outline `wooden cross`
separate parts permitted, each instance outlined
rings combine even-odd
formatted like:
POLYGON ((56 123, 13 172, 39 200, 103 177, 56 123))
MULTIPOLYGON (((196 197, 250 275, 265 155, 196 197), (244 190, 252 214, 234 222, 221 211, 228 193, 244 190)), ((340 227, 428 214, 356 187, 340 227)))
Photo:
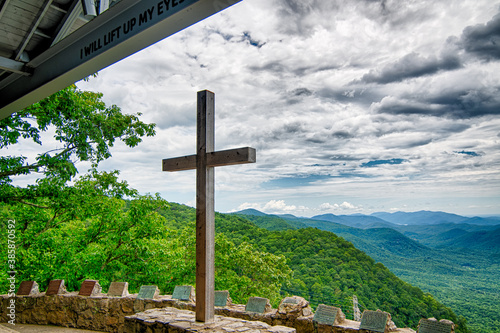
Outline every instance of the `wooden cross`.
POLYGON ((209 322, 213 321, 215 312, 214 301, 214 236, 215 232, 214 213, 214 167, 228 165, 250 163, 256 163, 256 150, 249 147, 214 152, 214 114, 215 110, 214 93, 204 90, 197 93, 197 154, 193 155, 163 160, 163 171, 176 171, 197 169, 196 184, 196 307, 196 321, 209 322))

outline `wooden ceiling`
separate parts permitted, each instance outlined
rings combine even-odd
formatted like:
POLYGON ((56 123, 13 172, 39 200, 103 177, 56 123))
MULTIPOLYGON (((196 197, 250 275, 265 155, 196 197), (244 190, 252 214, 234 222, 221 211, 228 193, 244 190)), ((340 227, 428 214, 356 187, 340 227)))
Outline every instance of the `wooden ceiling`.
POLYGON ((0 120, 28 106, 67 86, 159 41, 236 3, 241 0, 0 0, 0 120), (87 11, 96 15, 84 15, 83 4, 87 11))
POLYGON ((3 0, 0 5, 0 82, 13 73, 29 75, 30 69, 24 65, 71 33, 79 28, 90 20, 83 15, 83 10, 80 0, 3 0))

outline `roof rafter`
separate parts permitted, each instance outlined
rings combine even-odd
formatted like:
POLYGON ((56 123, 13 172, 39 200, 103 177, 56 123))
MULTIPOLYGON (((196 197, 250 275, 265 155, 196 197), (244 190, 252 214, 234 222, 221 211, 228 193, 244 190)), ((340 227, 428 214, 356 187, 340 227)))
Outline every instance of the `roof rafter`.
POLYGON ((1 18, 6 10, 7 7, 10 1, 11 0, 4 0, 0 5, 0 18, 1 18))
POLYGON ((22 54, 27 46, 33 35, 36 31, 42 20, 45 14, 50 7, 51 4, 53 0, 45 0, 44 4, 43 5, 37 15, 37 19, 33 22, 31 26, 19 47, 16 51, 15 54, 15 60, 19 60, 22 54))
POLYGON ((10 72, 11 72, 27 76, 32 75, 32 70, 31 70, 27 67, 25 63, 7 58, 3 57, 0 57, 0 69, 10 72))
POLYGON ((51 43, 51 46, 55 44, 68 35, 74 22, 78 19, 83 12, 82 6, 80 0, 73 0, 65 15, 63 19, 57 28, 53 39, 51 43))

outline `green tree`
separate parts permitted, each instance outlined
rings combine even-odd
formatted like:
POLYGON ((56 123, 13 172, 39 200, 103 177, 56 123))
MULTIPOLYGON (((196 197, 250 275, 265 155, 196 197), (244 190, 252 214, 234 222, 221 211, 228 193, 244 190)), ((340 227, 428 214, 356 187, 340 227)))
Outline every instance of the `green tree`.
MULTIPOLYGON (((28 205, 20 201, 0 205, 0 221, 16 220, 17 261, 16 266, 18 282, 25 280, 36 280, 43 291, 51 279, 64 279, 69 290, 78 290, 84 279, 97 279, 106 290, 111 281, 128 281, 132 292, 137 292, 141 285, 156 284, 164 294, 171 293, 176 285, 195 284, 195 226, 194 219, 183 220, 184 228, 175 230, 168 227, 170 223, 159 212, 170 212, 173 205, 155 195, 140 195, 124 182, 118 180, 118 172, 93 173, 80 178, 73 186, 65 185, 58 188, 55 195, 33 198, 28 205)), ((250 296, 266 295, 276 307, 279 301, 282 284, 291 278, 291 272, 284 257, 258 251, 248 243, 235 244, 222 234, 216 236, 216 289, 229 290, 234 302, 245 303, 250 296)), ((0 293, 7 290, 7 266, 0 271, 0 293)), ((7 254, 6 236, 1 241, 0 256, 5 258, 7 254)), ((45 190, 45 186, 52 186, 51 182, 43 181, 38 184, 40 190, 45 190)))
POLYGON ((18 280, 35 280, 45 287, 51 279, 65 279, 69 288, 75 291, 79 288, 81 281, 87 278, 99 279, 104 285, 111 281, 130 278, 140 284, 148 278, 148 262, 151 257, 150 253, 158 240, 162 239, 169 232, 163 223, 164 218, 156 212, 168 203, 157 196, 140 196, 134 191, 129 189, 125 182, 118 182, 118 172, 107 173, 103 172, 82 177, 72 186, 64 185, 54 189, 51 183, 46 181, 39 182, 38 188, 42 193, 50 187, 51 196, 32 198, 29 203, 15 201, 10 204, 3 204, 0 213, 1 221, 16 220, 16 267, 18 280), (125 210, 125 201, 119 198, 126 195, 133 198, 129 208, 125 210))
MULTIPOLYGON (((80 90, 72 85, 0 121, 0 148, 4 154, 0 157, 0 210, 3 225, 9 220, 16 221, 16 270, 27 270, 18 277, 48 280, 57 275, 64 277, 72 287, 84 275, 92 272, 88 259, 97 253, 101 256, 100 269, 106 273, 116 261, 116 254, 135 244, 125 242, 126 237, 133 238, 134 227, 128 226, 125 231, 117 227, 133 220, 119 221, 120 214, 112 215, 122 210, 124 205, 120 197, 137 196, 136 192, 127 188, 126 182, 117 182, 117 172, 97 174, 95 170, 101 161, 111 156, 110 149, 118 139, 131 148, 135 146, 145 137, 155 135, 155 124, 147 124, 139 120, 140 114, 130 115, 122 113, 117 105, 107 106, 102 100, 102 94, 80 90), (15 156, 7 154, 7 149, 27 142, 32 141, 40 146, 40 152, 33 160, 22 154, 15 156), (90 176, 85 176, 74 186, 68 186, 68 181, 73 180, 77 173, 76 162, 89 161, 94 171, 90 176), (11 185, 15 176, 38 174, 37 181, 24 187, 11 185), (108 236, 108 247, 100 252, 95 250, 99 241, 108 236), (106 223, 117 226, 113 237, 100 232, 107 229, 106 223), (55 146, 48 148, 46 143, 51 144, 55 140, 55 146)), ((141 201, 153 201, 148 198, 137 198, 141 201)))
MULTIPOLYGON (((266 296, 274 306, 278 305, 281 297, 280 292, 282 285, 286 284, 292 277, 292 270, 287 266, 285 257, 256 250, 251 244, 244 242, 236 245, 223 234, 217 234, 215 238, 215 289, 220 290, 228 290, 234 303, 245 304, 250 296, 266 296)), ((175 285, 184 284, 195 285, 195 271, 196 263, 195 246, 196 242, 195 233, 195 224, 193 220, 176 233, 171 233, 164 242, 165 248, 165 260, 160 264, 164 271, 161 275, 168 278, 161 283, 167 291, 173 291, 175 285)))
MULTIPOLYGON (((90 161, 94 167, 103 160, 111 156, 110 149, 118 138, 130 147, 134 147, 141 142, 143 136, 153 136, 155 132, 155 125, 144 123, 137 117, 141 114, 131 115, 122 113, 119 107, 113 105, 108 107, 102 100, 102 94, 79 90, 76 86, 72 85, 0 121, 0 150, 19 143, 22 139, 31 140, 42 147, 42 134, 50 130, 54 131, 54 138, 58 143, 58 147, 38 154, 35 161, 28 161, 27 156, 0 156, 0 185, 10 184, 14 176, 39 173, 41 178, 52 178, 65 182, 73 178, 77 174, 76 161, 90 161)), ((2 200, 23 200, 23 194, 2 185, 2 200)))

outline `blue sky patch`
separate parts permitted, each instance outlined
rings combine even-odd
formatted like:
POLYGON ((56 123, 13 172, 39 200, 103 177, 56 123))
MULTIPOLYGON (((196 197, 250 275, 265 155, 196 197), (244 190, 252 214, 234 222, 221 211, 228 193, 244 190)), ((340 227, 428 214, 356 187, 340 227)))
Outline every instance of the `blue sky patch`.
POLYGON ((329 175, 308 175, 306 176, 293 176, 274 179, 270 180, 266 182, 262 183, 262 187, 267 189, 272 188, 289 188, 301 186, 306 186, 317 181, 333 178, 329 175))
POLYGON ((374 167, 380 165, 387 164, 391 164, 393 165, 398 164, 403 164, 401 163, 406 162, 408 161, 404 159, 394 158, 395 159, 383 160, 377 160, 371 161, 364 163, 361 164, 361 167, 374 167))
POLYGON ((454 153, 459 154, 461 154, 475 157, 480 156, 481 156, 481 155, 475 152, 471 151, 467 151, 461 150, 463 151, 454 151, 454 153))

